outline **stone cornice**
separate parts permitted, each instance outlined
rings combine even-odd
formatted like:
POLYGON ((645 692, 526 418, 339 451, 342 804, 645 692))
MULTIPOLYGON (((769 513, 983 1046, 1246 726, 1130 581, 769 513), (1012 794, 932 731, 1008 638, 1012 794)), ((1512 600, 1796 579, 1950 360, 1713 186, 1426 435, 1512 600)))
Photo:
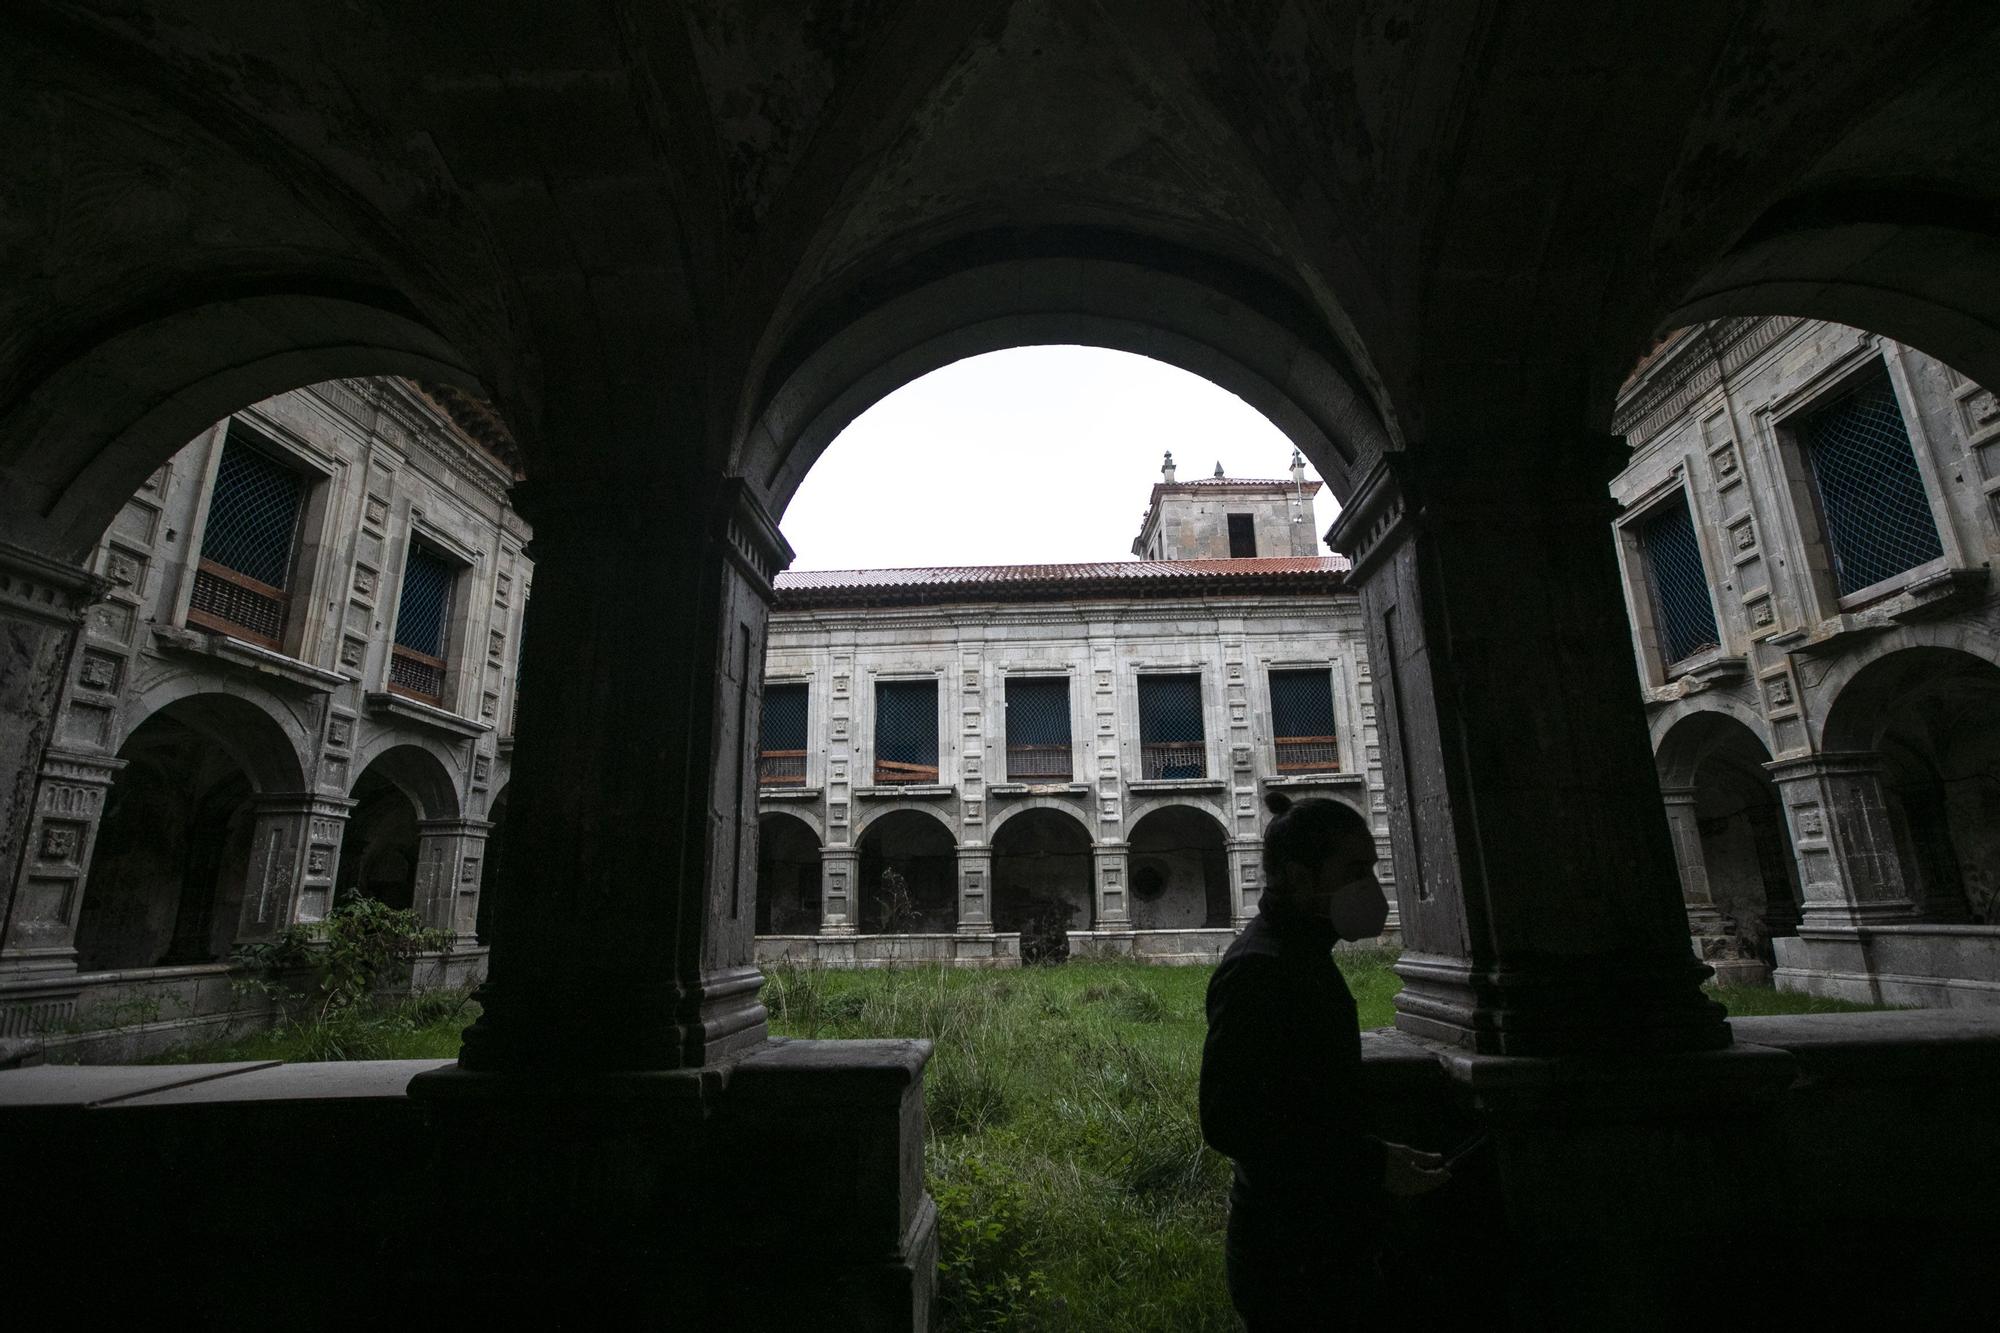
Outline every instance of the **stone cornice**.
POLYGON ((1708 323, 1677 342, 1638 375, 1621 396, 1614 413, 1613 432, 1628 437, 1636 449, 1653 439, 1666 424, 1686 411, 1688 406, 1801 322, 1797 317, 1735 317, 1708 323))
POLYGON ((8 542, 0 541, 0 612, 66 626, 80 624, 86 609, 112 586, 111 581, 89 571, 8 542))
POLYGON ((465 480, 504 509, 509 506, 509 489, 515 480, 505 467, 470 440, 454 420, 415 386, 397 379, 361 384, 362 392, 401 427, 405 437, 431 460, 451 474, 465 480))
POLYGON ((773 585, 776 575, 791 563, 795 553, 746 481, 734 476, 724 478, 720 496, 712 511, 716 520, 714 535, 726 558, 743 573, 767 604, 776 596, 773 585))

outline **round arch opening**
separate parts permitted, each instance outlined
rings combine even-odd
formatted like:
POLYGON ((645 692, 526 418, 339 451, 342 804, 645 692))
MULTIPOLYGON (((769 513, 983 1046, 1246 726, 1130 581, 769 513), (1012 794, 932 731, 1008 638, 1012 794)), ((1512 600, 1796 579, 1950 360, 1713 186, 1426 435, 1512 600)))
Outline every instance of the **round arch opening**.
POLYGON ((817 933, 821 922, 821 845, 815 832, 802 818, 782 812, 764 814, 759 818, 755 933, 759 935, 801 935, 817 933))
POLYGON ((1801 908, 1801 891, 1779 794, 1765 766, 1771 758, 1763 742, 1739 719, 1720 713, 1697 713, 1679 721, 1663 736, 1657 757, 1663 790, 1690 794, 1707 890, 1746 953, 1774 966, 1772 939, 1796 934, 1801 908))
POLYGON ((1191 806, 1171 805, 1152 809, 1134 824, 1128 837, 1130 861, 1130 919, 1135 930, 1162 930, 1229 927, 1232 917, 1226 834, 1220 822, 1211 813, 1191 806))
POLYGON ((862 934, 920 934, 953 932, 957 924, 957 845, 953 834, 940 818, 923 810, 891 810, 872 819, 860 836, 858 878, 855 888, 859 925, 862 934))
POLYGON ((1010 814, 992 834, 992 921, 997 931, 1021 931, 1044 913, 1064 918, 1069 929, 1084 930, 1096 926, 1092 841, 1088 830, 1077 816, 1065 810, 1033 807, 1010 814))

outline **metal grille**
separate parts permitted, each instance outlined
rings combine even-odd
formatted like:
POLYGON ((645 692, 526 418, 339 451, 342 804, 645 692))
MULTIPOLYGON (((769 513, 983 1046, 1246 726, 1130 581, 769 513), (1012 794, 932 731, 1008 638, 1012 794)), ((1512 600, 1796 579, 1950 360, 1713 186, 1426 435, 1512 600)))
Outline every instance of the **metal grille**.
POLYGON ((1149 779, 1185 779, 1205 777, 1206 748, 1203 727, 1200 676, 1141 676, 1138 683, 1143 776, 1149 779))
POLYGON ((1719 646, 1719 635, 1699 544, 1686 503, 1681 499, 1645 520, 1639 532, 1656 624, 1667 666, 1683 660, 1698 652, 1719 646))
POLYGON ((876 688, 875 753, 875 782, 882 785, 937 782, 938 776, 938 754, 937 685, 935 680, 878 682, 876 688))
POLYGON ((1330 674, 1327 670, 1272 671, 1269 676, 1277 766, 1280 773, 1339 771, 1339 761, 1330 674))
POLYGON ((442 658, 455 572, 451 563, 430 548, 412 542, 406 559, 394 641, 397 645, 434 658, 442 658))
POLYGON ((1066 678, 1012 679, 1006 683, 1007 725, 1007 770, 1010 780, 1058 778, 1068 780, 1072 774, 1070 699, 1069 683, 1066 678))
POLYGON ((803 683, 766 685, 764 689, 759 762, 759 784, 766 787, 803 786, 806 777, 807 719, 807 689, 803 683))
POLYGON ((280 645, 285 615, 286 599, 251 587, 228 571, 205 561, 196 570, 188 618, 195 625, 243 637, 274 648, 280 645))
POLYGON ((295 535, 304 489, 300 475, 238 441, 233 425, 217 471, 200 557, 281 592, 287 589, 295 535))
POLYGON ((1811 468, 1840 594, 1848 595, 1942 556, 1943 552, 1906 427, 1885 368, 1838 401, 1806 417, 1798 428, 1811 468))

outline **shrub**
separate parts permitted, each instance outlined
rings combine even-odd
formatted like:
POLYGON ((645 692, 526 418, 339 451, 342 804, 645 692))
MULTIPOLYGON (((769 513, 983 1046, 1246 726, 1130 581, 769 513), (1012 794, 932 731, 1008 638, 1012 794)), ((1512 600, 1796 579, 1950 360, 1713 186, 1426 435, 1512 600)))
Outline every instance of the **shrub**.
POLYGON ((335 1052, 307 1057, 317 1059, 358 1058, 346 1052, 371 1020, 357 1012, 394 963, 427 951, 449 952, 454 942, 451 932, 424 927, 414 911, 393 908, 367 895, 355 894, 340 902, 320 922, 292 925, 269 940, 239 946, 235 959, 250 970, 244 983, 286 1002, 294 1024, 329 1029, 310 1038, 307 1047, 335 1052))
POLYGON ((1069 957, 1068 925, 1076 910, 1071 904, 1059 899, 1037 898, 1031 902, 1021 919, 1020 934, 1021 959, 1024 965, 1050 965, 1064 963, 1069 957))
POLYGON ((939 1302, 942 1326, 957 1330, 1026 1330, 1041 1326, 1049 1306, 1046 1276, 1037 1265, 1031 1230, 1024 1222, 1023 1191, 1018 1179, 980 1155, 970 1154, 937 1161, 928 1185, 939 1212, 939 1302))

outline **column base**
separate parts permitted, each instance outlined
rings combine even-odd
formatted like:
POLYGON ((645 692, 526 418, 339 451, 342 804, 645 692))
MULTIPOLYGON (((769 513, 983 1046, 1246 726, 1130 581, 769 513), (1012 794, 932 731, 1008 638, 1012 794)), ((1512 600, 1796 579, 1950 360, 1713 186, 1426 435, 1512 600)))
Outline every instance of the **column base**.
POLYGON ((1730 1045, 1724 1010, 1699 990, 1712 971, 1684 950, 1670 956, 1543 958, 1535 968, 1486 966, 1459 958, 1405 953, 1393 968, 1406 983, 1395 999, 1397 1028, 1418 1037, 1481 1053, 1532 1056, 1634 1051, 1663 1052, 1715 1050, 1730 1045))

